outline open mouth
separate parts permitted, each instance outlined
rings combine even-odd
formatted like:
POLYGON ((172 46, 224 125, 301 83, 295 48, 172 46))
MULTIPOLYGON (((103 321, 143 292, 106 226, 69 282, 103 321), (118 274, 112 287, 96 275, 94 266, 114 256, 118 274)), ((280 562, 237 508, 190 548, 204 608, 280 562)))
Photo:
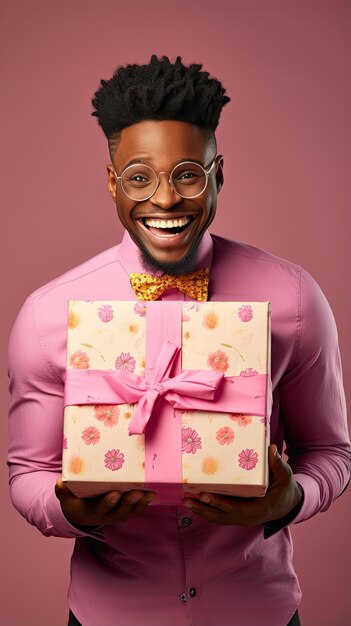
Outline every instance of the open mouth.
POLYGON ((184 216, 178 218, 168 219, 143 218, 143 223, 146 228, 155 234, 166 235, 174 235, 178 234, 182 232, 192 223, 194 218, 191 216, 184 216))

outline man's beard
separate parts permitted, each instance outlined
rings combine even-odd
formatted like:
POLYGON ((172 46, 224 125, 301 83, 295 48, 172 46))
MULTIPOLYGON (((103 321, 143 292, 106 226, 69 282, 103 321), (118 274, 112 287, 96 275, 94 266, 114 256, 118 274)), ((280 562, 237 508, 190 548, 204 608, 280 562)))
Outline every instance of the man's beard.
POLYGON ((196 265, 196 254, 201 240, 195 239, 192 243, 186 256, 178 261, 172 262, 160 262, 154 259, 140 242, 138 242, 140 259, 146 270, 152 273, 161 271, 172 276, 178 276, 187 274, 193 271, 196 265))

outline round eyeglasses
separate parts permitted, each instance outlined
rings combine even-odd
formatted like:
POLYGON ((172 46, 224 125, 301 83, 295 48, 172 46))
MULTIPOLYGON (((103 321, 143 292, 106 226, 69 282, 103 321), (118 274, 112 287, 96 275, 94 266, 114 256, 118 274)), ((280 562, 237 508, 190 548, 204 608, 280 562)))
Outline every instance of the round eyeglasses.
MULTIPOLYGON (((135 201, 145 201, 152 197, 156 192, 160 184, 160 174, 167 174, 160 171, 158 175, 151 167, 140 163, 129 165, 124 169, 119 177, 114 168, 113 169, 114 175, 117 181, 120 181, 122 189, 126 196, 135 201)), ((210 165, 208 169, 193 161, 187 161, 177 164, 170 173, 168 180, 171 187, 181 197, 190 199, 200 196, 206 189, 208 182, 208 178, 215 163, 216 155, 210 165)))

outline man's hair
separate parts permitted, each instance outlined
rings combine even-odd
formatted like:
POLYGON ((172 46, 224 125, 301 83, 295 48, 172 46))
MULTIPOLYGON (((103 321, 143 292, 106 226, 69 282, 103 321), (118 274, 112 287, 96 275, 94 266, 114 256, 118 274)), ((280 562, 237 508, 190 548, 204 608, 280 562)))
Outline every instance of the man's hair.
POLYGON ((226 90, 217 79, 209 77, 209 73, 201 70, 202 64, 183 65, 180 55, 173 64, 166 55, 159 59, 153 54, 149 63, 144 65, 131 64, 117 68, 110 80, 101 80, 101 86, 95 93, 92 102, 95 109, 91 115, 98 117, 98 122, 108 140, 110 152, 114 152, 122 129, 126 127, 144 120, 176 120, 194 124, 206 130, 209 138, 214 136, 214 132, 217 127, 222 107, 231 99, 225 95, 226 90))

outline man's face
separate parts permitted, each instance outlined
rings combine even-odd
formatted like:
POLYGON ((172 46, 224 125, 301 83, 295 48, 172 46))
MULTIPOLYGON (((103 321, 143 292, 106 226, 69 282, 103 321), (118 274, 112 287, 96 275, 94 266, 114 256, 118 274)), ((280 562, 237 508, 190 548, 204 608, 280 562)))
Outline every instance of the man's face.
POLYGON ((200 196, 190 199, 179 196, 170 186, 168 178, 171 171, 180 161, 197 161, 207 170, 215 156, 215 142, 207 139, 205 133, 196 125, 178 121, 154 121, 148 120, 127 127, 121 131, 121 137, 113 157, 113 164, 118 176, 132 161, 148 165, 158 174, 165 171, 160 177, 161 182, 155 194, 147 200, 138 202, 127 197, 121 188, 120 181, 116 181, 111 164, 108 167, 108 183, 109 191, 116 205, 119 219, 141 251, 151 269, 160 269, 173 273, 183 273, 192 269, 195 253, 203 235, 215 216, 217 200, 217 193, 223 181, 222 172, 223 159, 219 155, 209 176, 207 188, 200 196), (156 227, 150 220, 181 220, 178 224, 185 224, 180 232, 174 232, 169 228, 156 227))

